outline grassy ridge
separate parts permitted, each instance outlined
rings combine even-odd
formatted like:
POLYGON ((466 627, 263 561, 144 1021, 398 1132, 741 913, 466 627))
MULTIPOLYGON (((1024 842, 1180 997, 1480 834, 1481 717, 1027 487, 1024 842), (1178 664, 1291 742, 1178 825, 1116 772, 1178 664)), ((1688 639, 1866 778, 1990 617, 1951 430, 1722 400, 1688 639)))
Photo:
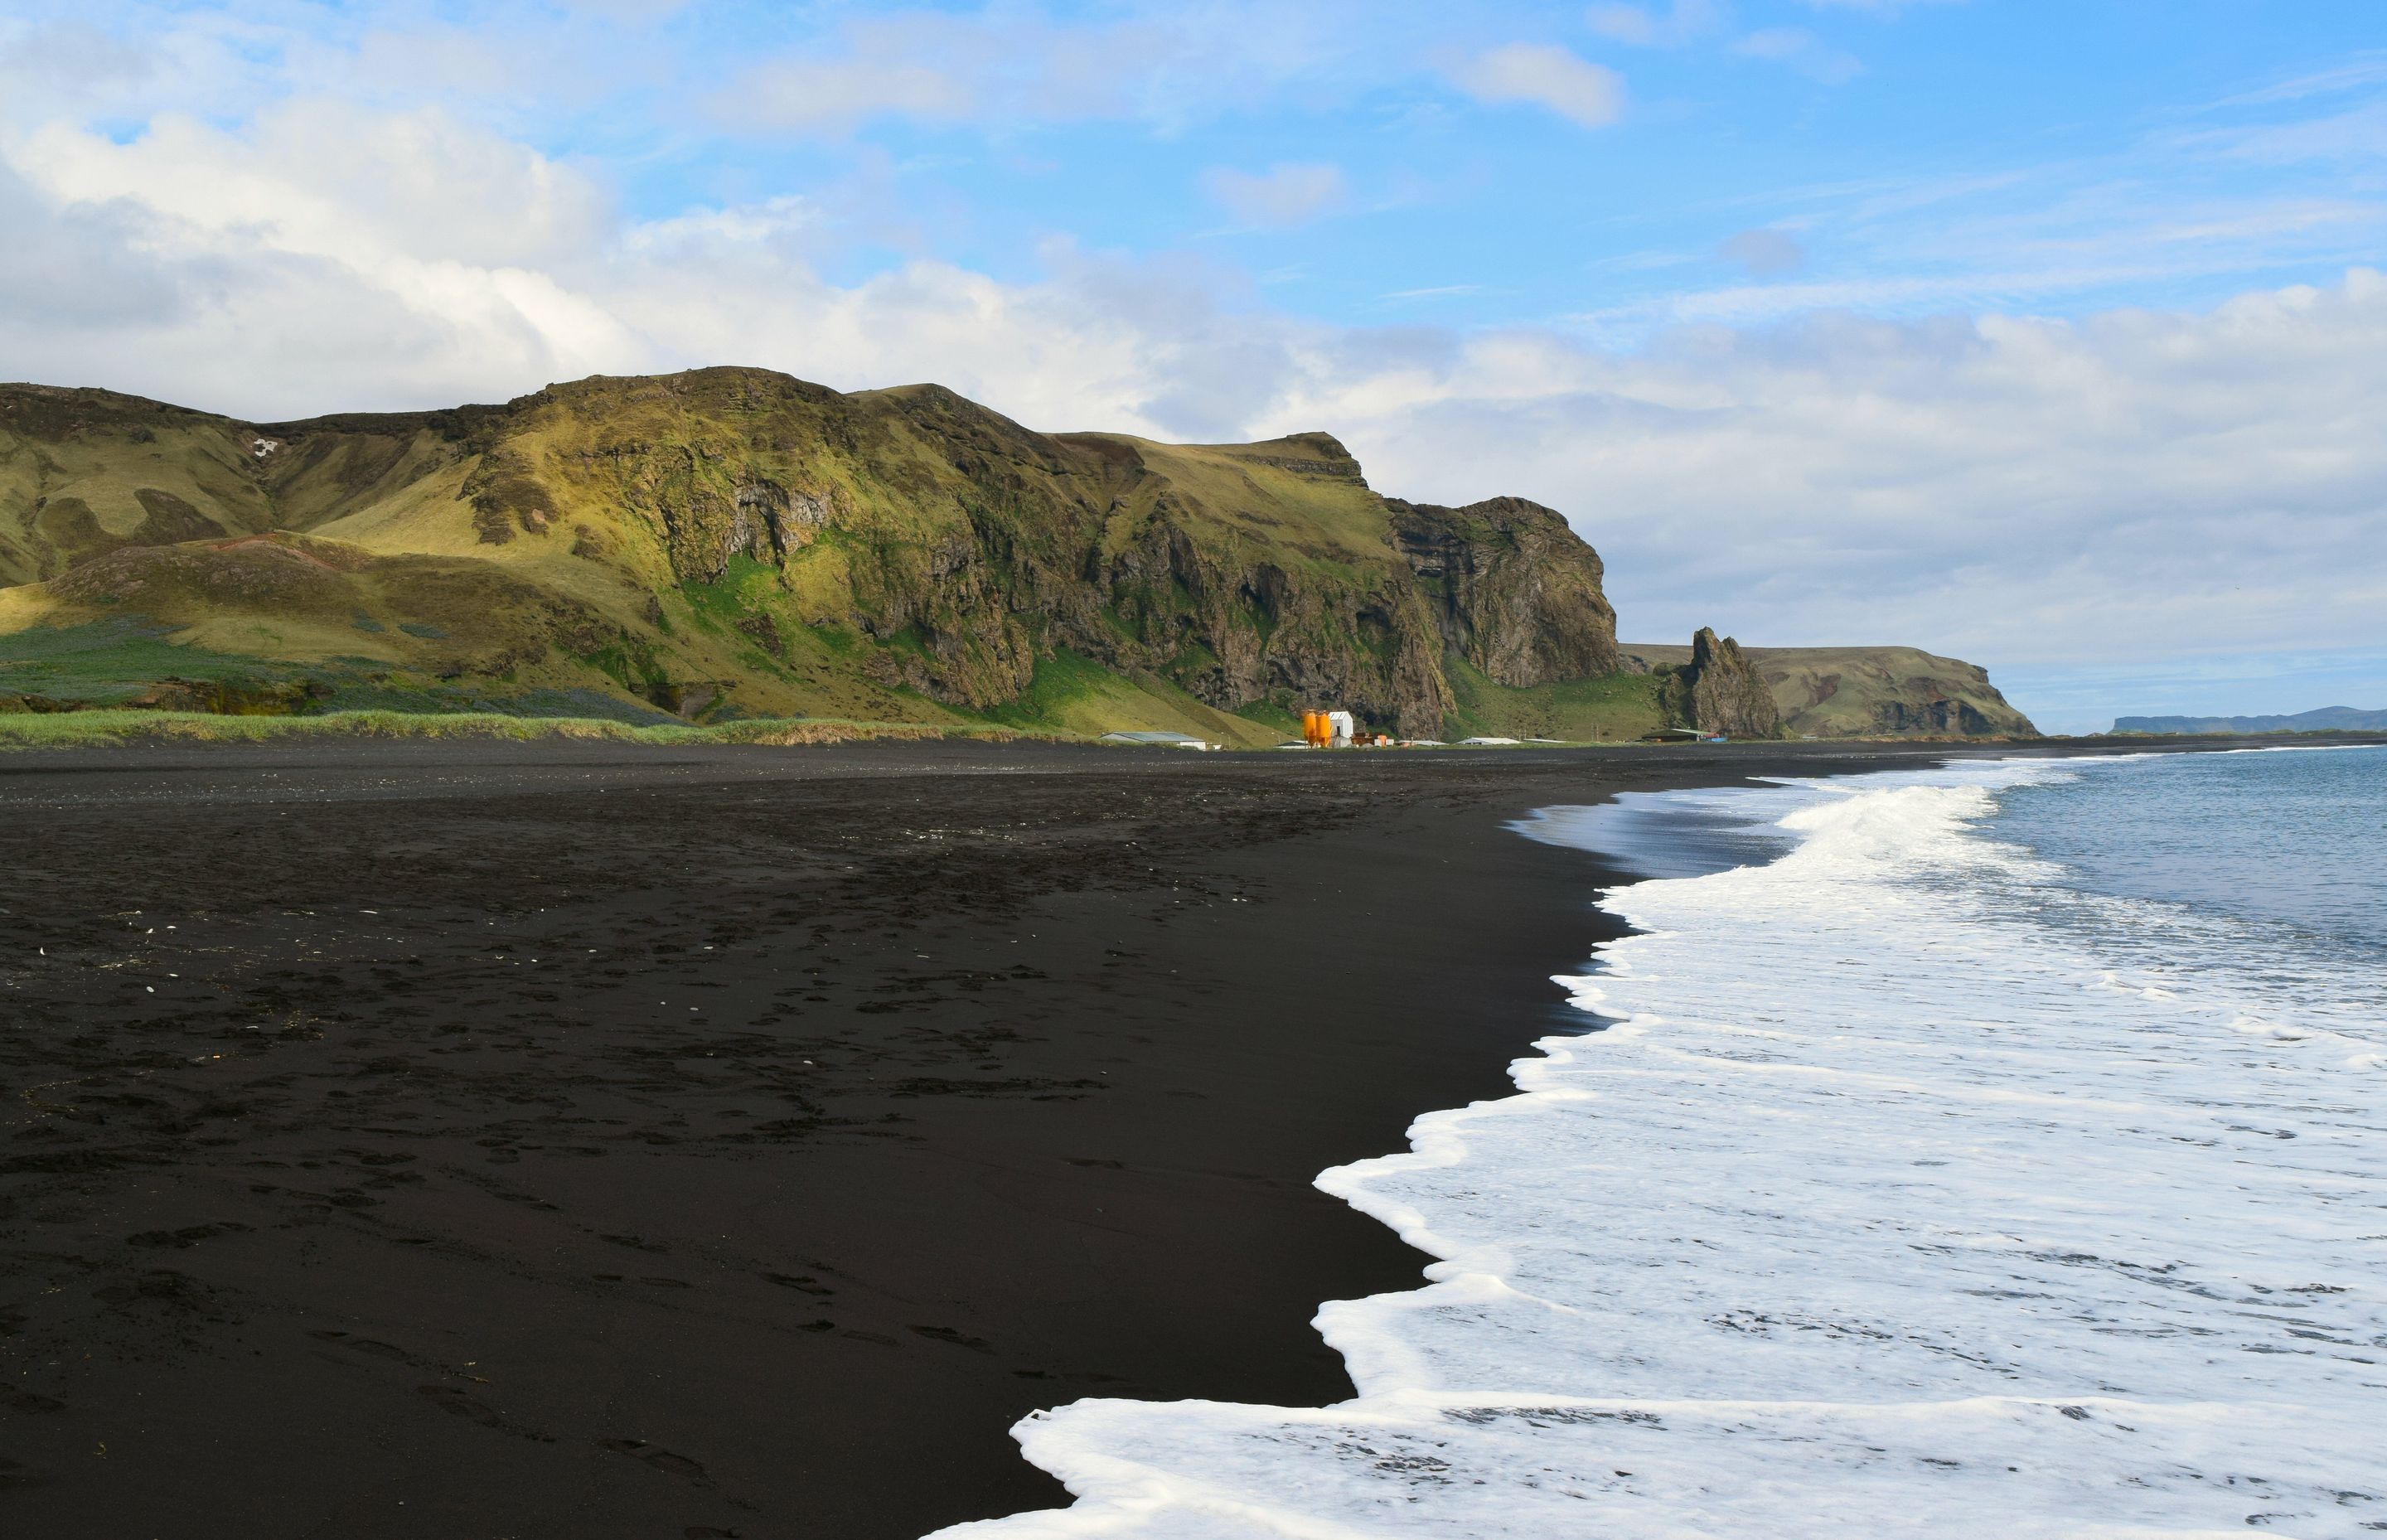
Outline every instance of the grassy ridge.
POLYGON ((1623 673, 1521 688, 1496 685, 1462 657, 1452 654, 1445 663, 1457 704, 1452 720, 1455 736, 1490 735, 1580 742, 1634 740, 1666 725, 1655 678, 1649 675, 1623 673))
MULTIPOLYGON (((653 706, 588 688, 518 681, 444 679, 422 672, 378 668, 368 659, 337 659, 307 668, 167 641, 158 627, 126 620, 0 634, 0 718, 18 736, 78 731, 57 724, 220 715, 259 720, 342 721, 350 732, 474 731, 475 723, 553 719, 578 732, 594 722, 670 735, 698 727, 653 706), (439 726, 402 729, 408 720, 439 726)), ((735 741, 757 723, 865 726, 879 737, 890 730, 1092 738, 1112 730, 1172 730, 1235 747, 1264 747, 1297 733, 1297 723, 1218 712, 1156 675, 1120 675, 1066 650, 1039 662, 1033 682, 1019 699, 976 713, 889 689, 859 701, 864 710, 732 714, 703 725, 735 741)), ((794 637, 777 659, 756 655, 754 664, 796 670, 812 665, 806 650, 824 648, 820 631, 790 628, 794 637)), ((625 687, 637 688, 645 661, 625 651, 600 662, 625 687)), ((695 625, 726 626, 709 609, 713 595, 698 587, 688 612, 695 625)), ((97 740, 115 740, 117 728, 92 726, 97 740)), ((273 730, 235 728, 232 736, 273 730)))
POLYGON ((1272 725, 1214 710, 1155 675, 1121 675, 1075 653, 1063 651, 1039 661, 1029 686, 1017 700, 991 709, 984 714, 992 722, 1023 730, 1056 731, 1076 736, 1097 737, 1108 731, 1180 731, 1231 747, 1269 748, 1289 736, 1272 725))
MULTIPOLYGON (((497 406, 253 425, 104 392, 0 385, 0 713, 78 713, 120 707, 297 718, 348 712, 609 719, 632 727, 760 720, 892 723, 1096 736, 1108 729, 1169 729, 1242 747, 1282 741, 1305 706, 1333 705, 1418 738, 1443 735, 1451 701, 1441 663, 1452 595, 1424 581, 1345 447, 1320 433, 1245 445, 1168 445, 1120 435, 1041 435, 933 385, 845 395, 760 370, 714 369, 653 378, 583 379, 497 406)), ((1578 737, 1574 697, 1519 700, 1478 676, 1463 720, 1471 730, 1578 737)), ((1458 534, 1460 564, 1506 559, 1505 532, 1479 520, 1458 534)), ((1554 556, 1582 573, 1598 620, 1598 559, 1570 535, 1554 556)), ((1489 601, 1469 625, 1530 629, 1539 612, 1489 601)))
MULTIPOLYGON (((775 713, 695 724, 602 691, 524 682, 448 680, 351 659, 309 668, 170 642, 153 626, 128 620, 0 635, 0 745, 19 747, 114 743, 158 738, 253 741, 282 735, 322 733, 374 737, 598 737, 644 742, 831 741, 861 737, 1041 738, 1087 741, 1113 730, 1178 730, 1233 748, 1265 748, 1298 735, 1298 720, 1264 703, 1236 714, 1215 710, 1156 674, 1120 675, 1066 650, 1038 662, 1032 681, 1017 700, 976 713, 879 692, 899 713, 775 713), (163 678, 188 682, 213 702, 208 711, 132 708, 128 702, 163 678)), ((1622 674, 1522 689, 1496 685, 1455 654, 1446 661, 1459 703, 1449 736, 1485 734, 1580 742, 1630 740, 1661 723, 1650 677, 1622 674)), ((701 591, 688 611, 695 625, 719 625, 701 591)), ((623 683, 635 683, 636 660, 612 660, 623 683)), ((802 668, 811 661, 796 650, 781 667, 802 668)), ((820 645, 818 632, 801 632, 800 647, 820 645)))
POLYGON ((256 658, 214 652, 203 648, 167 640, 169 627, 139 618, 113 618, 68 626, 39 625, 0 634, 0 701, 14 696, 39 696, 69 703, 114 704, 128 701, 165 677, 268 683, 284 681, 290 671, 256 658))
POLYGON ((138 710, 96 710, 71 713, 0 714, 0 750, 109 747, 157 741, 260 742, 294 738, 453 738, 527 741, 547 738, 598 739, 663 746, 691 744, 802 745, 887 738, 907 739, 960 738, 999 742, 1033 738, 1060 739, 1067 735, 1031 733, 998 726, 761 719, 715 725, 637 726, 607 718, 348 710, 308 716, 249 716, 138 710))

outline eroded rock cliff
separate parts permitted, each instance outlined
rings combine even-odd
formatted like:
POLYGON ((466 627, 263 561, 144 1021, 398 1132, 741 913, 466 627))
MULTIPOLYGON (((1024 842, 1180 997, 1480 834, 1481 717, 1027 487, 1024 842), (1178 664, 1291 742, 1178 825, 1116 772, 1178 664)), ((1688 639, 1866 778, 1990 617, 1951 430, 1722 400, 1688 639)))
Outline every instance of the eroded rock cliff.
MULTIPOLYGON (((1345 447, 1323 433, 1246 445, 1176 446, 1112 434, 1040 434, 936 385, 846 394, 760 370, 714 369, 664 377, 583 379, 497 406, 253 425, 98 392, 0 391, 0 578, 44 590, 9 607, 67 625, 101 602, 63 579, 81 564, 132 547, 186 550, 188 603, 151 618, 175 636, 462 677, 482 672, 548 683, 593 673, 650 702, 710 701, 709 710, 899 717, 1052 709, 1055 691, 1091 687, 1087 664, 1149 696, 1233 714, 1257 738, 1301 706, 1334 706, 1409 736, 1441 736, 1455 706, 1446 660, 1459 657, 1498 686, 1535 687, 1602 674, 1620 666, 1598 557, 1552 510, 1506 498, 1456 509, 1389 501, 1371 490, 1345 447), (202 601, 215 567, 254 562, 225 539, 284 531, 378 560, 436 555, 442 563, 398 598, 386 585, 353 600, 353 618, 316 604, 304 632, 278 623, 265 599, 216 617, 202 601), (552 626, 468 651, 461 639, 486 631, 474 568, 602 618, 561 644, 552 626)), ((110 590, 109 612, 132 615, 144 600, 110 590)))
MULTIPOLYGON (((1823 648, 1747 648, 1741 653, 1764 680, 1788 734, 1804 737, 2036 737, 2038 732, 2028 718, 2008 702, 1980 666, 1905 646, 1823 648)), ((1694 650, 1678 644, 1628 644, 1622 647, 1629 666, 1654 669, 1688 666, 1694 650)))
POLYGON ((1740 738, 1779 738, 1783 730, 1780 714, 1765 680, 1732 638, 1719 638, 1712 628, 1703 627, 1695 634, 1688 660, 1664 682, 1664 699, 1671 719, 1704 733, 1740 738))
POLYGON ((1386 499, 1395 540, 1418 579, 1444 643, 1501 686, 1526 688, 1607 674, 1621 668, 1613 612, 1604 595, 1602 562, 1555 511, 1522 499, 1498 498, 1456 509, 1386 499))

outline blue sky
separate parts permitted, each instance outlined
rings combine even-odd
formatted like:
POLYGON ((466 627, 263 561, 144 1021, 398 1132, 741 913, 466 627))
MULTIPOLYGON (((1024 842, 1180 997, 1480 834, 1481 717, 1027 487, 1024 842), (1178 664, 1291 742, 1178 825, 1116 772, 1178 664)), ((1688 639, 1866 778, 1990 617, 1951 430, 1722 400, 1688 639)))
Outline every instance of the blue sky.
MULTIPOLYGON (((2366 61, 2347 49, 2367 32, 2386 50, 2387 28, 2375 6, 2216 4, 1817 6, 1779 0, 1735 7, 1484 6, 1448 29, 1416 19, 1371 31, 1356 6, 1288 45, 1316 65, 1219 100, 1179 80, 1143 101, 1039 112, 1024 101, 959 122, 880 114, 794 145, 705 135, 626 172, 625 196, 638 213, 863 176, 875 184, 848 226, 838 271, 852 278, 925 248, 1011 280, 1034 274, 1040 242, 1061 235, 1099 250, 1170 251, 1232 268, 1273 303, 1345 324, 1557 322, 1631 342, 1667 319, 1775 317, 1821 301, 1914 315, 1959 305, 2021 305, 2053 314, 2119 303, 2209 304, 2252 281, 2325 278, 2378 250, 2381 209, 2349 195, 2342 161, 2260 154, 2260 134, 2328 120, 2316 97, 2371 105, 2387 81, 2387 50, 2366 61), (1564 51, 1619 76, 1616 119, 1585 126, 1538 100, 1477 101, 1463 83, 1470 57, 1518 46, 1564 51), (1331 177, 1292 178, 1281 208, 1241 207, 1216 183, 1290 167, 1331 170, 1331 177), (1650 17, 1647 44, 1616 13, 1650 17)), ((827 62, 869 57, 831 25, 826 44, 807 26, 767 30, 798 57, 827 62)))
POLYGON ((50 5, 14 0, 0 14, 0 216, 18 235, 0 259, 0 374, 107 385, 255 417, 504 397, 579 373, 752 361, 851 388, 935 377, 1031 423, 1212 439, 1320 426, 1350 441, 1384 490, 1452 500, 1512 491, 1559 506, 1603 552, 1629 635, 1666 640, 1710 623, 1756 642, 1908 641, 1981 661, 2049 726, 2096 726, 2118 712, 2387 704, 2387 6, 2308 0, 2023 4, 1984 0, 1661 0, 1656 5, 50 5))

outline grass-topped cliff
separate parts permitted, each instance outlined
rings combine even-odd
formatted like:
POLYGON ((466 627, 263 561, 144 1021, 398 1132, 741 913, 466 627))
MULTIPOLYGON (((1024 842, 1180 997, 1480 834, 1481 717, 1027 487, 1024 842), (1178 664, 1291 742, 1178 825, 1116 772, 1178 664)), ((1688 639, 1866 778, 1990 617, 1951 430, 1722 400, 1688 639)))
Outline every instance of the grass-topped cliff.
POLYGON ((1334 705, 1411 736, 1440 736, 1622 668, 1597 556, 1550 511, 1509 499, 1455 510, 1383 499, 1336 440, 1318 433, 1252 445, 1178 446, 1105 434, 1040 435, 934 385, 845 395, 763 370, 716 369, 659 378, 589 378, 498 406, 255 424, 95 390, 0 385, 0 700, 33 709, 108 704, 277 713, 398 706, 649 719, 790 716, 1088 731, 1166 726, 1240 744, 1276 741, 1304 705, 1334 705))
MULTIPOLYGON (((2040 736, 2030 720, 2008 702, 1979 666, 1903 646, 1828 648, 1752 648, 1737 650, 1771 696, 1785 734, 1812 738, 2028 738, 2040 736)), ((1659 670, 1686 668, 1694 663, 1693 646, 1628 644, 1623 650, 1631 665, 1659 670)))
MULTIPOLYGON (((124 708, 225 714, 476 713, 659 725, 775 720, 1089 736, 1118 729, 1173 729, 1231 744, 1267 745, 1292 734, 1304 707, 1340 707, 1404 736, 1628 739, 1671 721, 1759 736, 1774 728, 1720 708, 1723 674, 1700 682, 1688 648, 1618 649, 1598 556, 1551 510, 1507 497, 1453 509, 1380 497, 1339 442, 1320 432, 1246 445, 1174 446, 1111 433, 1040 434, 931 385, 846 395, 764 370, 714 369, 664 377, 583 379, 500 405, 257 424, 98 390, 0 385, 0 713, 124 708)), ((1751 651, 1791 731, 1833 735, 1963 736, 2030 730, 1972 666, 1908 650, 1751 651)))

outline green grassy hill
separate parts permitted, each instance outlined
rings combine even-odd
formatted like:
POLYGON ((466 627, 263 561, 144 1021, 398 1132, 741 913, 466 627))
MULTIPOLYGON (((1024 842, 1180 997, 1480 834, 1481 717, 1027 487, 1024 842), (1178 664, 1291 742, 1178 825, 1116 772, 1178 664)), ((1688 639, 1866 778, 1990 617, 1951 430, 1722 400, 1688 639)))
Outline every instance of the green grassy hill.
POLYGON ((382 708, 697 721, 792 717, 1067 731, 1168 728, 1241 745, 1278 741, 1305 706, 1350 708, 1370 725, 1422 737, 1532 719, 1587 726, 1581 681, 1622 670, 1596 556, 1552 511, 1509 499, 1459 510, 1386 501, 1335 439, 1315 433, 1254 445, 1183 446, 1105 434, 1040 435, 934 385, 845 395, 763 370, 716 369, 659 378, 590 378, 497 406, 253 424, 101 391, 0 385, 0 709, 123 707, 274 713, 382 708))
MULTIPOLYGON (((1661 673, 1688 662, 1689 648, 1617 649, 1598 558, 1552 511, 1509 498, 1447 509, 1380 497, 1338 441, 1318 433, 1246 445, 1169 445, 1112 433, 1039 434, 932 385, 846 395, 763 370, 713 369, 663 377, 583 379, 500 405, 255 424, 98 390, 0 385, 0 711, 142 710, 273 714, 397 710, 669 724, 787 718, 1073 734, 1160 728, 1251 747, 1291 736, 1303 708, 1341 708, 1404 736, 1629 739, 1670 720, 1661 673)), ((1791 732, 1816 736, 2028 734, 2030 726, 1971 665, 1907 649, 1749 650, 1791 732)))

